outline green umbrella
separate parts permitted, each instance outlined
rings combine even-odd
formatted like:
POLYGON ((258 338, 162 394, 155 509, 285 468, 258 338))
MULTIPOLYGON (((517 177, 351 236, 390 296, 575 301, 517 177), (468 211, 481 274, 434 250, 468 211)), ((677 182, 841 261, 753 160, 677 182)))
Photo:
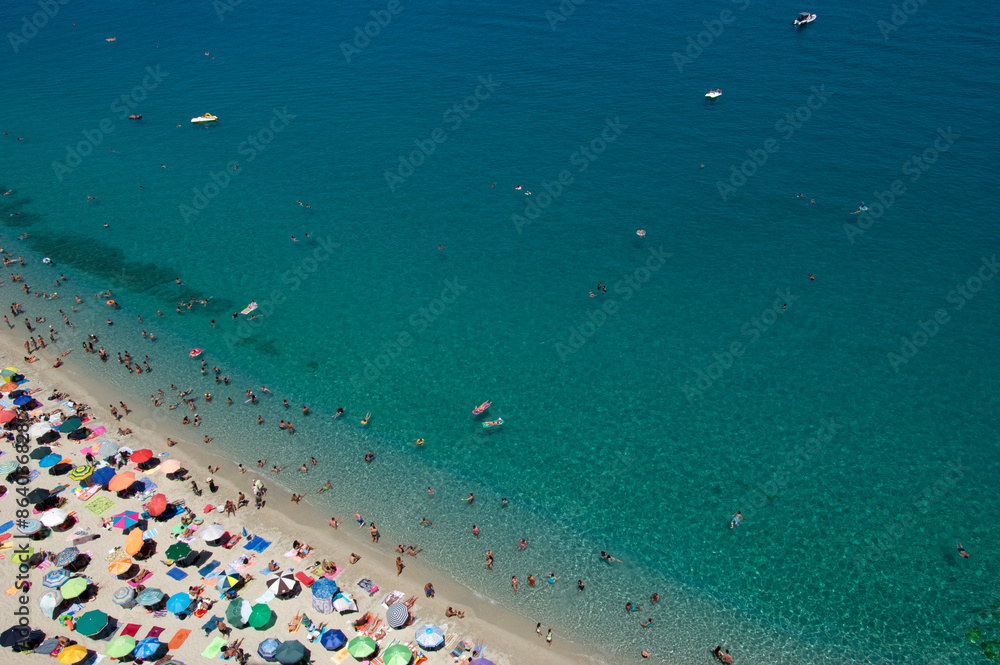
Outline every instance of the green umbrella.
POLYGON ((247 620, 251 612, 249 603, 245 599, 238 598, 231 601, 228 606, 225 615, 228 622, 237 628, 241 628, 247 626, 247 620))
POLYGON ((89 584, 89 579, 85 577, 77 577, 69 580, 59 588, 64 599, 70 599, 75 598, 82 594, 87 588, 89 584))
POLYGON ((137 643, 134 638, 126 635, 120 635, 111 640, 106 649, 106 653, 109 657, 116 658, 120 658, 131 653, 135 648, 137 643))
POLYGON ((190 548, 186 543, 178 542, 167 548, 165 554, 168 559, 175 561, 181 559, 191 552, 190 548))
POLYGON ((248 622, 250 626, 256 629, 262 629, 269 623, 272 617, 272 609, 266 605, 258 603, 253 606, 248 622))
POLYGON ((360 635, 349 641, 347 646, 349 654, 356 658, 363 658, 374 653, 377 648, 377 643, 370 637, 364 635, 360 635))
POLYGON ((402 644, 396 644, 387 648, 381 655, 384 665, 407 665, 412 661, 413 656, 409 648, 402 644))
POLYGON ((98 633, 107 626, 109 619, 107 614, 98 610, 92 610, 82 615, 77 622, 75 628, 77 632, 87 636, 92 636, 98 633))

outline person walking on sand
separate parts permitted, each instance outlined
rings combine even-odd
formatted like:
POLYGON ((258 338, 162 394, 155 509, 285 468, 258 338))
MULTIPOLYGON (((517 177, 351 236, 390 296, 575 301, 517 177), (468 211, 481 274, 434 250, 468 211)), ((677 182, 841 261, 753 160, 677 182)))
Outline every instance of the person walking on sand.
POLYGON ((380 534, 375 524, 371 523, 369 529, 373 544, 377 544, 380 537, 380 534))
POLYGON ((546 641, 549 647, 551 647, 552 643, 552 631, 550 628, 546 636, 546 641))
POLYGON ((542 636, 541 629, 542 625, 539 621, 536 624, 536 632, 537 636, 541 637, 542 636))
POLYGON ((397 575, 398 577, 401 573, 404 567, 401 557, 396 556, 396 563, 397 575))

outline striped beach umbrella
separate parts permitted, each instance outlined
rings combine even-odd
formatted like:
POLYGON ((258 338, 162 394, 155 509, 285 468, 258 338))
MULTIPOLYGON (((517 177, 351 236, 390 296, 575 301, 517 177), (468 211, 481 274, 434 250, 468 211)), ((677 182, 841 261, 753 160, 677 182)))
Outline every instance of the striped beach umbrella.
POLYGON ((229 574, 220 575, 216 581, 215 586, 217 590, 224 592, 229 590, 241 582, 243 578, 238 574, 233 573, 229 574))
POLYGON ((37 533, 42 530, 43 525, 39 520, 33 519, 25 519, 27 520, 22 520, 17 523, 17 530, 24 535, 32 535, 37 533))
POLYGON ((111 563, 108 568, 108 572, 112 575, 116 577, 125 573, 130 570, 133 564, 132 560, 129 558, 122 558, 111 563))
POLYGON ((59 606, 63 601, 62 595, 56 590, 51 590, 42 595, 39 599, 39 606, 43 614, 47 617, 51 619, 54 614, 55 608, 59 606))
POLYGON ((64 566, 75 561, 80 554, 80 551, 75 547, 67 547, 56 555, 53 563, 57 566, 64 566))
POLYGON ((147 637, 138 642, 133 652, 134 657, 139 660, 151 659, 166 645, 162 643, 155 637, 147 637))
POLYGON ((428 649, 432 649, 441 646, 445 639, 444 631, 438 626, 429 624, 421 627, 415 632, 415 638, 417 643, 422 647, 428 649))
POLYGON ((56 508, 58 509, 52 509, 42 514, 39 521, 45 526, 54 527, 63 524, 69 517, 68 513, 64 510, 56 508))
POLYGON ((85 464, 75 467, 68 475, 69 478, 75 480, 80 481, 92 476, 95 470, 94 466, 89 464, 85 464))
POLYGON ((61 455, 57 453, 52 453, 41 459, 38 463, 39 468, 48 468, 54 466, 59 463, 62 459, 61 455))
POLYGON ((269 590, 277 596, 288 594, 294 591, 298 582, 292 574, 288 573, 283 573, 267 579, 266 585, 269 590))
POLYGON ((84 593, 89 586, 90 580, 85 577, 75 577, 64 583, 59 589, 64 599, 72 599, 77 597, 84 593))
POLYGON ((397 643, 388 647, 381 655, 384 665, 407 665, 413 660, 413 654, 406 645, 397 643))
POLYGON ((135 595, 135 590, 128 586, 123 586, 116 590, 113 596, 113 602, 117 605, 125 605, 134 599, 135 595))
POLYGON ((364 635, 359 635, 348 642, 347 648, 349 654, 357 659, 366 657, 374 653, 377 649, 377 643, 371 637, 364 635))
POLYGON ((128 529, 138 524, 140 516, 137 512, 127 510, 113 517, 112 527, 120 529, 128 529))
POLYGON ((111 640, 106 650, 106 654, 112 658, 120 658, 129 654, 136 648, 136 641, 133 637, 126 635, 120 635, 111 640))
POLYGON ((146 588, 135 597, 135 602, 139 605, 146 607, 152 606, 159 602, 165 595, 159 588, 146 588))
POLYGON ((42 586, 53 589, 57 589, 65 584, 70 579, 71 575, 69 572, 61 568, 58 568, 46 573, 42 579, 42 586))
POLYGON ((99 610, 92 610, 82 615, 76 622, 75 630, 83 635, 90 636, 98 634, 107 626, 109 619, 107 614, 99 610))
POLYGON ((13 377, 18 373, 16 367, 6 367, 0 371, 0 377, 9 380, 7 381, 13 380, 8 377, 13 377))
POLYGON ((60 652, 57 659, 60 664, 67 665, 73 665, 83 660, 88 656, 88 650, 84 646, 77 644, 63 648, 60 652))
POLYGON ((405 604, 398 601, 389 606, 386 612, 386 620, 389 625, 394 628, 400 628, 404 626, 409 618, 409 611, 405 604))
POLYGON ((0 465, 0 474, 8 474, 18 468, 20 466, 16 460, 8 460, 0 465))

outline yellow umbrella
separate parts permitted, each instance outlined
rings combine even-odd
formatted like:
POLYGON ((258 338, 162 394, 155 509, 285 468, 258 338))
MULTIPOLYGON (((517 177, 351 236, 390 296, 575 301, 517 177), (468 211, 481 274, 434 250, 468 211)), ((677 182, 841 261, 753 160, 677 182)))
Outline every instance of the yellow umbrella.
POLYGON ((132 565, 132 560, 128 558, 124 558, 115 561, 110 564, 108 568, 108 572, 113 575, 116 576, 120 575, 128 571, 132 565))
POLYGON ((84 646, 77 644, 63 648, 58 655, 58 662, 67 665, 72 665, 81 661, 87 657, 88 651, 84 646))
POLYGON ((125 550, 127 554, 133 556, 141 550, 143 543, 142 530, 138 528, 134 528, 128 535, 125 545, 125 550))

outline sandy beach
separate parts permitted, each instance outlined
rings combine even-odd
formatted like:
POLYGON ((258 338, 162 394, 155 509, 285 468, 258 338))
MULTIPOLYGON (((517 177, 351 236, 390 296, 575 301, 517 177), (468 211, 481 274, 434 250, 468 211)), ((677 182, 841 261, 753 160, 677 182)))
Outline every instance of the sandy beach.
MULTIPOLYGON (((261 570, 273 559, 282 570, 297 573, 313 570, 317 561, 330 560, 343 568, 333 580, 357 600, 358 613, 322 615, 310 606, 311 591, 304 587, 294 598, 269 601, 277 619, 269 630, 234 629, 229 640, 245 638, 243 647, 252 662, 263 662, 256 648, 265 638, 298 639, 310 649, 312 662, 357 662, 342 652, 328 652, 317 642, 309 644, 305 627, 292 634, 286 629, 294 616, 304 613, 315 623, 343 630, 349 639, 357 635, 351 622, 367 612, 385 621, 384 596, 397 589, 405 599, 416 598, 410 627, 388 631, 379 644, 383 649, 393 642, 413 643, 415 628, 427 623, 439 625, 448 637, 445 648, 435 651, 422 650, 430 664, 459 662, 450 653, 460 641, 484 646, 483 657, 496 663, 544 663, 615 662, 609 656, 596 654, 588 647, 568 642, 555 630, 551 647, 535 631, 535 622, 505 610, 441 574, 418 557, 404 555, 404 571, 397 577, 395 543, 370 544, 367 528, 360 528, 349 515, 337 530, 327 525, 330 518, 305 502, 297 504, 273 482, 273 473, 257 474, 253 459, 237 461, 254 469, 241 474, 236 462, 213 454, 210 447, 191 440, 191 431, 167 418, 167 411, 138 404, 118 424, 103 405, 116 404, 126 396, 87 376, 71 353, 60 368, 51 365, 59 353, 54 346, 37 352, 39 362, 24 363, 22 332, 14 328, 0 336, 1 365, 15 367, 27 377, 24 389, 42 389, 34 395, 44 403, 32 415, 51 411, 57 404, 46 399, 56 389, 68 393, 75 402, 90 404, 91 428, 102 425, 108 429, 93 442, 107 440, 134 450, 146 448, 180 462, 205 493, 196 497, 189 482, 170 481, 156 471, 146 474, 172 502, 181 500, 207 524, 220 523, 229 533, 255 535, 272 543, 263 553, 245 551, 246 537, 231 550, 207 546, 198 538, 191 544, 207 550, 223 567, 246 553, 256 557, 246 569, 255 579, 238 594, 252 602, 267 591, 261 570), (205 513, 206 506, 235 502, 240 491, 250 500, 231 517, 216 511, 205 513), (283 556, 297 539, 315 548, 302 562, 283 556), (265 508, 255 511, 251 484, 259 478, 268 488, 265 508), (206 487, 207 467, 222 467, 212 477, 219 490, 211 494, 206 487), (365 577, 377 584, 379 591, 370 595, 357 586, 365 577), (449 606, 465 611, 464 619, 444 616, 449 606), (425 598, 424 584, 433 582, 435 597, 425 598), (133 429, 127 437, 116 434, 118 426, 133 429), (356 564, 347 563, 352 552, 362 556, 356 564), (168 437, 181 443, 167 448, 168 437)), ((92 562, 81 572, 101 588, 76 616, 98 608, 117 621, 117 635, 127 623, 141 624, 137 640, 155 626, 164 629, 160 638, 166 644, 179 629, 191 629, 190 637, 168 653, 182 662, 208 662, 202 653, 218 634, 206 636, 201 627, 209 616, 224 616, 228 601, 219 601, 202 620, 191 615, 182 620, 172 613, 153 615, 140 606, 128 610, 112 602, 115 591, 125 584, 107 571, 109 552, 126 541, 122 530, 102 530, 101 519, 71 492, 79 483, 43 474, 25 486, 50 488, 64 482, 70 485, 61 495, 79 523, 67 532, 56 531, 37 541, 26 541, 12 528, 10 543, 29 543, 38 551, 60 552, 79 529, 100 536, 78 547, 92 554, 92 562)), ((150 522, 147 528, 155 529, 156 554, 141 563, 152 573, 144 586, 161 589, 167 597, 205 583, 204 598, 219 598, 220 594, 191 567, 183 580, 168 578, 164 552, 174 541, 169 531, 180 522, 177 516, 166 522, 150 522)), ((48 637, 64 635, 100 655, 109 643, 84 637, 42 614, 37 600, 48 590, 41 583, 46 570, 33 569, 27 574, 32 587, 25 595, 10 592, 0 597, 0 606, 12 618, 26 595, 31 627, 43 630, 48 637)), ((143 511, 142 500, 135 496, 123 500, 110 491, 99 491, 95 497, 108 499, 115 505, 100 514, 105 517, 126 510, 143 511)), ((54 450, 78 465, 86 463, 79 449, 90 444, 61 438, 54 450)), ((0 523, 16 519, 15 486, 8 483, 8 492, 0 502, 0 523)), ((9 548, 1 565, 7 570, 9 585, 14 585, 16 571, 9 548)), ((13 444, 7 442, 0 461, 14 458, 13 444)), ((471 659, 470 650, 460 656, 471 659)))

